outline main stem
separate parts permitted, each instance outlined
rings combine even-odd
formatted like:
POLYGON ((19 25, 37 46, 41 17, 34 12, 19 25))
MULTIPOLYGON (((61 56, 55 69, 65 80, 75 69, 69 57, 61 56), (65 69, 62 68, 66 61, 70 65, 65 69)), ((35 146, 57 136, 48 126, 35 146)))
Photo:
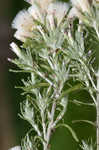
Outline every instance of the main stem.
MULTIPOLYGON (((99 150, 99 93, 97 93, 97 109, 96 107, 97 111, 97 150, 99 150)), ((97 88, 99 91, 99 71, 98 69, 97 78, 97 88)))

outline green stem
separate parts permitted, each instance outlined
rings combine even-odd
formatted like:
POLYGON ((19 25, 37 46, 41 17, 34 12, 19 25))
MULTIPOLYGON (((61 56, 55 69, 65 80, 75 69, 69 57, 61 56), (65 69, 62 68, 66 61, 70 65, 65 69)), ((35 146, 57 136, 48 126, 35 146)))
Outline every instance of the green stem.
MULTIPOLYGON (((97 93, 97 150, 99 150, 99 93, 97 93)), ((97 80, 97 88, 99 91, 99 71, 98 69, 97 80)))
MULTIPOLYGON (((96 136, 97 142, 97 150, 99 150, 99 93, 97 91, 97 108, 96 106, 97 114, 96 118, 97 122, 97 138, 96 136)), ((98 38, 99 40, 99 32, 97 23, 95 21, 94 26, 94 28, 96 32, 98 38)), ((99 70, 98 68, 97 77, 97 89, 99 92, 99 70)))

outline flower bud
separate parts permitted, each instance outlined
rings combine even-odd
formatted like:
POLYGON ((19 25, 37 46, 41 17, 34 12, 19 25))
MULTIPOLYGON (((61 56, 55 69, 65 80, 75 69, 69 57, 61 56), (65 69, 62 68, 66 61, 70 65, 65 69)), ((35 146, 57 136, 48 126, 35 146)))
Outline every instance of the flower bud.
POLYGON ((21 150, 21 147, 20 146, 16 146, 9 149, 10 150, 21 150))
POLYGON ((10 44, 10 46, 12 49, 11 50, 20 58, 22 58, 23 57, 21 51, 17 45, 13 42, 10 44))

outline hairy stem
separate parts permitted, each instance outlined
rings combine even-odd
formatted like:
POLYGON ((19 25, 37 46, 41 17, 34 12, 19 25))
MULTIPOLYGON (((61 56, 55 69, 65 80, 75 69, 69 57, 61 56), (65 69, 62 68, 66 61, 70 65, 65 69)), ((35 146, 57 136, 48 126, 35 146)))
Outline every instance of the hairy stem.
POLYGON ((44 139, 45 141, 43 143, 44 150, 45 150, 46 144, 46 128, 45 117, 44 112, 45 111, 41 112, 42 123, 43 131, 44 139))
POLYGON ((56 101, 53 101, 52 108, 50 116, 50 120, 51 119, 48 126, 46 140, 46 144, 44 148, 44 150, 48 150, 48 147, 51 135, 52 127, 54 120, 54 116, 56 108, 56 101))
POLYGON ((66 108, 67 104, 66 104, 63 109, 61 113, 62 114, 58 114, 60 115, 58 116, 53 124, 53 129, 55 127, 58 122, 62 119, 66 111, 66 108))

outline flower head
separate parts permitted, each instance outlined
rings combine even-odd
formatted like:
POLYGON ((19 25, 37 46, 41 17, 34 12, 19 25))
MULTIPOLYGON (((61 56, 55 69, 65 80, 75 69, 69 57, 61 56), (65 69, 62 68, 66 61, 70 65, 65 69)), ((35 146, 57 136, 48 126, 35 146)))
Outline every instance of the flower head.
POLYGON ((37 4, 42 10, 46 10, 48 6, 53 0, 25 0, 32 5, 37 4))
POLYGON ((75 7, 79 10, 83 11, 81 12, 86 12, 90 14, 91 10, 90 9, 90 4, 89 0, 71 0, 71 1, 74 6, 75 7))
POLYGON ((79 20, 84 20, 84 17, 81 13, 77 8, 73 7, 70 11, 68 15, 69 20, 70 19, 74 17, 77 17, 81 19, 79 20))
POLYGON ((34 4, 35 5, 31 5, 33 6, 29 7, 28 11, 29 13, 34 19, 38 20, 43 23, 43 15, 41 9, 40 10, 38 6, 34 4))
POLYGON ((60 2, 54 2, 56 3, 51 3, 48 8, 47 13, 47 15, 48 13, 47 18, 49 22, 51 27, 55 26, 54 25, 54 19, 55 17, 57 21, 57 25, 59 25, 63 19, 67 12, 69 8, 68 4, 60 2))
POLYGON ((33 33, 32 32, 34 27, 33 18, 29 13, 28 11, 24 10, 22 11, 20 11, 15 18, 12 24, 12 26, 14 29, 18 29, 17 30, 14 36, 18 39, 24 42, 26 39, 26 38, 34 36, 33 35, 33 33))
POLYGON ((21 51, 17 45, 13 42, 10 44, 11 49, 19 58, 23 58, 21 51))
POLYGON ((74 6, 73 9, 72 7, 68 15, 68 19, 69 17, 70 19, 76 16, 78 16, 79 12, 74 6))
POLYGON ((91 20, 90 17, 92 18, 92 16, 93 12, 91 7, 92 3, 92 0, 71 0, 72 4, 73 4, 73 8, 71 9, 69 13, 68 18, 78 17, 81 21, 90 26, 92 23, 90 20, 91 20), (87 13, 87 15, 85 14, 84 16, 84 13, 87 13))

